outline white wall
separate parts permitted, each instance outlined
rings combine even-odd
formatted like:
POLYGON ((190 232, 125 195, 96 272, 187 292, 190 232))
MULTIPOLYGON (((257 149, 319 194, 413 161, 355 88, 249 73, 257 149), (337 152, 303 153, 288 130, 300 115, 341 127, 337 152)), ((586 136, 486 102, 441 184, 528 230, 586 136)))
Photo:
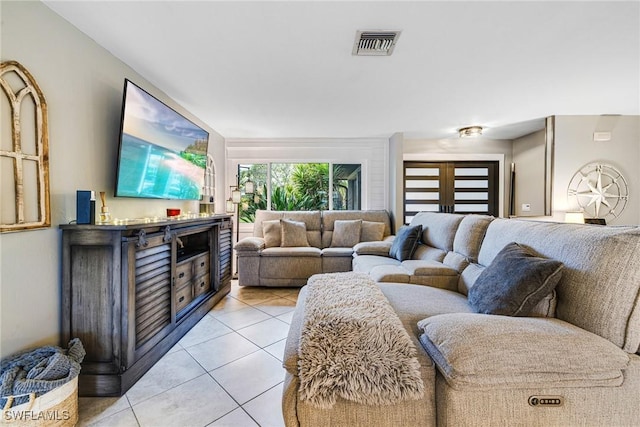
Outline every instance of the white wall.
MULTIPOLYGON (((136 218, 148 216, 166 216, 166 207, 177 207, 185 211, 198 212, 198 203, 113 198, 123 82, 127 77, 210 132, 209 150, 216 159, 217 182, 216 211, 224 210, 224 139, 213 130, 187 112, 126 65, 39 2, 2 2, 0 11, 2 20, 0 53, 2 61, 16 60, 28 69, 37 81, 47 100, 49 112, 50 180, 52 227, 48 229, 0 234, 0 331, 0 357, 25 349, 48 344, 59 344, 61 271, 61 234, 57 226, 75 219, 75 192, 80 189, 108 192, 107 204, 115 218, 136 218)), ((12 196, 0 195, 2 203, 13 203, 12 196)), ((2 111, 2 126, 8 126, 7 111, 2 111)))
MULTIPOLYGON (((231 139, 226 139, 227 173, 227 182, 232 183, 236 181, 237 163, 298 162, 315 162, 358 163, 362 164, 362 209, 386 209, 388 195, 387 191, 388 173, 388 140, 383 138, 341 139, 305 139, 263 140, 253 139, 249 140, 231 139)), ((225 198, 229 197, 229 189, 227 185, 225 198)))
POLYGON ((594 162, 600 162, 612 165, 620 171, 627 181, 630 194, 628 203, 624 211, 618 219, 609 223, 615 225, 636 225, 640 223, 640 116, 556 116, 555 127, 555 158, 553 186, 553 205, 554 219, 563 220, 565 211, 570 210, 575 210, 576 206, 571 205, 567 198, 567 189, 573 175, 584 165, 594 162), (594 131, 611 131, 611 140, 604 142, 593 142, 593 135, 594 131))
POLYGON ((391 215, 395 231, 404 223, 403 214, 403 201, 404 195, 402 190, 403 186, 403 163, 404 135, 401 133, 395 133, 389 140, 389 181, 388 185, 389 191, 389 200, 387 208, 391 215))

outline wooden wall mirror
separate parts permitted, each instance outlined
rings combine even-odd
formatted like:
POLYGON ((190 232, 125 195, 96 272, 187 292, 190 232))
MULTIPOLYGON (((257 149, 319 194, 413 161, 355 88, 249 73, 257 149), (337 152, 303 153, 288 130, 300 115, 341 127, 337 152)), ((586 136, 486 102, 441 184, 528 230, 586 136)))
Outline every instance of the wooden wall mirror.
POLYGON ((15 61, 0 62, 0 82, 3 92, 0 108, 0 181, 0 232, 14 231, 50 227, 48 148, 47 107, 44 96, 32 75, 22 65, 15 61))

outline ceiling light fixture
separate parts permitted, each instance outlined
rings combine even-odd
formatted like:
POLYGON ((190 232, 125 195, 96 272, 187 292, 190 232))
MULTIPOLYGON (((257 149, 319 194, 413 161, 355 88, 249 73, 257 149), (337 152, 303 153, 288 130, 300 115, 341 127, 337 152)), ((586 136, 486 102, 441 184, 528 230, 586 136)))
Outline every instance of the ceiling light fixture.
POLYGON ((473 137, 478 137, 482 135, 483 128, 480 126, 471 126, 467 127, 463 127, 458 130, 460 138, 473 137))

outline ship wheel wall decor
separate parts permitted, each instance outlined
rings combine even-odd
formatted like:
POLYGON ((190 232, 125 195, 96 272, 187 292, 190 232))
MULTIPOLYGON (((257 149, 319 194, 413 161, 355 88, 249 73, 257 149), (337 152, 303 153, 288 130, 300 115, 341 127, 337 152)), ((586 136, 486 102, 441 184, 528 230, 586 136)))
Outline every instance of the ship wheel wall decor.
POLYGON ((0 140, 0 192, 3 200, 0 211, 0 232, 14 231, 50 227, 49 180, 49 159, 47 113, 47 106, 45 98, 36 81, 26 68, 16 61, 0 62, 0 86, 3 94, 1 114, 2 127, 11 131, 2 133, 0 140), (11 198, 14 203, 5 203, 11 198))
POLYGON ((608 223, 620 216, 627 204, 629 197, 628 185, 622 173, 612 166, 602 163, 589 163, 578 170, 573 176, 568 187, 567 194, 568 202, 577 204, 583 211, 585 218, 596 218, 605 219, 608 223))

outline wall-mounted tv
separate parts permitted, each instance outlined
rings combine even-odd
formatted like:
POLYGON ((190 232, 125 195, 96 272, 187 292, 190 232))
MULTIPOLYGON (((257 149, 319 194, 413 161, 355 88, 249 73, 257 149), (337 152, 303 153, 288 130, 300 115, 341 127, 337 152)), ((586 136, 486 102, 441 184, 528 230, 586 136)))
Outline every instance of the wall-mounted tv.
POLYGON ((123 95, 122 115, 115 196, 166 199, 200 200, 204 183, 209 133, 192 122, 127 79, 125 79, 123 95))

